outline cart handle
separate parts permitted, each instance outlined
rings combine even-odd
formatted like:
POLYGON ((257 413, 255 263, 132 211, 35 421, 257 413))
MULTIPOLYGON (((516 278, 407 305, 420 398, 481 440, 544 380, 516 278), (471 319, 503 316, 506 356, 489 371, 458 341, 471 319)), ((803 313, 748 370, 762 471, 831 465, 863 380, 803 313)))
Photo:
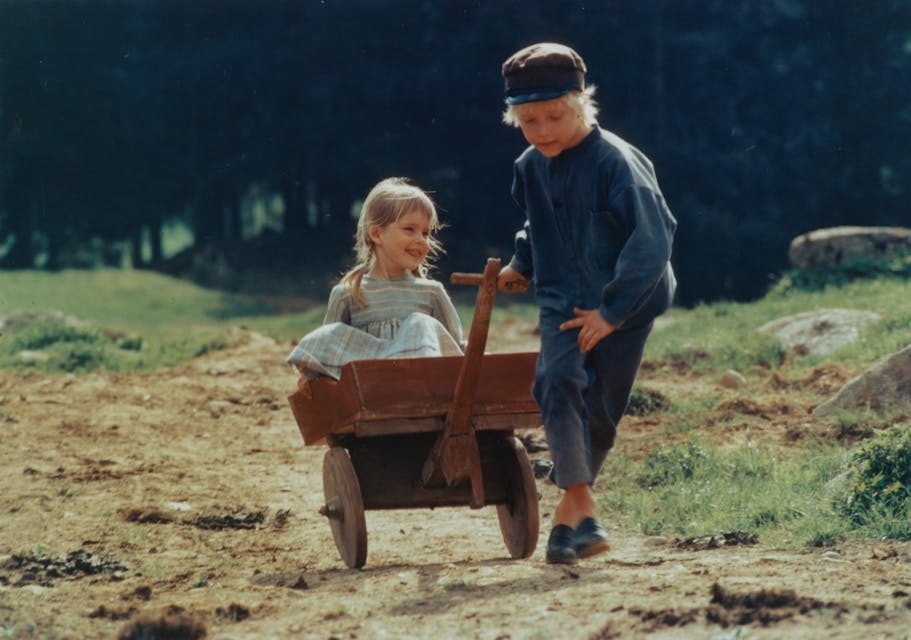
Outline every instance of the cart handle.
MULTIPOLYGON (((450 277, 450 283, 457 285, 468 285, 483 286, 484 275, 480 273, 471 273, 453 272, 450 277)), ((528 281, 517 280, 506 283, 504 286, 507 291, 516 292, 524 292, 528 287, 528 281)))

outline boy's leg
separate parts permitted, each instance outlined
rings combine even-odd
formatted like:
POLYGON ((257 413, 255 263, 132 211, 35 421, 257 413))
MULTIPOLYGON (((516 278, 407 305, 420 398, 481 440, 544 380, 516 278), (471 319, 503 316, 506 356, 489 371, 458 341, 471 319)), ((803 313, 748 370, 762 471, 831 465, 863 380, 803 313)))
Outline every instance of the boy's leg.
POLYGON ((580 352, 575 331, 560 331, 559 324, 569 318, 542 310, 540 327, 541 335, 541 348, 535 374, 533 394, 541 411, 547 440, 554 466, 551 476, 556 485, 564 489, 573 484, 590 483, 595 479, 591 472, 588 445, 588 436, 584 415, 584 398, 589 379, 583 365, 585 355, 580 352))
POLYGON ((643 326, 614 332, 601 341, 590 353, 586 363, 590 373, 590 384, 585 394, 590 440, 592 481, 596 478, 615 439, 618 425, 627 407, 633 384, 639 368, 647 339, 653 326, 651 322, 643 326))

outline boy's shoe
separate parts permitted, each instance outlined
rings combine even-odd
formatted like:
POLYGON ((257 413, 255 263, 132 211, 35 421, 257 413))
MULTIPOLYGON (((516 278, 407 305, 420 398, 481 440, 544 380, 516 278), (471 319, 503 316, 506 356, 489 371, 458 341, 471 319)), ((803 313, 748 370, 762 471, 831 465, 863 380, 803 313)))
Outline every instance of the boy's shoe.
POLYGON ((607 533, 594 517, 587 517, 579 523, 573 534, 573 549, 576 555, 580 558, 584 558, 608 551, 610 547, 607 541, 607 533))
POLYGON ((567 525, 558 524, 551 530, 548 541, 546 555, 546 562, 552 564, 570 564, 575 563, 578 559, 574 546, 574 530, 567 525))

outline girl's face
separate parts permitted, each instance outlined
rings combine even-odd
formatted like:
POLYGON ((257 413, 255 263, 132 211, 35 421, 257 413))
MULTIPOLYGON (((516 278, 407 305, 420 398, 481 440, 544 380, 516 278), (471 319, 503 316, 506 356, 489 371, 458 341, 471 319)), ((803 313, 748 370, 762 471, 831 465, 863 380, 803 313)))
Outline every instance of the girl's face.
POLYGON ((392 279, 402 278, 407 272, 413 272, 427 259, 430 248, 429 241, 431 230, 431 217, 423 211, 416 209, 405 213, 396 221, 384 227, 373 225, 369 228, 368 234, 375 248, 376 262, 369 275, 392 279))
POLYGON ((581 113, 562 98, 527 103, 516 106, 516 114, 519 125, 526 140, 545 156, 549 158, 555 157, 567 149, 574 147, 582 141, 591 129, 584 124, 581 113))

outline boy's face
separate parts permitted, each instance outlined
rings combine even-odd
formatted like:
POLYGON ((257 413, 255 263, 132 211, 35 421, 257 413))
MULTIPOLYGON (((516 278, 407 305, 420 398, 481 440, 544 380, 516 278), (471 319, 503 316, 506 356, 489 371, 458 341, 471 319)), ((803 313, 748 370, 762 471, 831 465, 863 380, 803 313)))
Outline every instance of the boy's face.
POLYGON ((516 105, 515 111, 520 128, 526 140, 545 156, 549 158, 555 157, 567 149, 574 147, 582 141, 591 129, 584 124, 581 113, 562 97, 553 99, 516 105))

